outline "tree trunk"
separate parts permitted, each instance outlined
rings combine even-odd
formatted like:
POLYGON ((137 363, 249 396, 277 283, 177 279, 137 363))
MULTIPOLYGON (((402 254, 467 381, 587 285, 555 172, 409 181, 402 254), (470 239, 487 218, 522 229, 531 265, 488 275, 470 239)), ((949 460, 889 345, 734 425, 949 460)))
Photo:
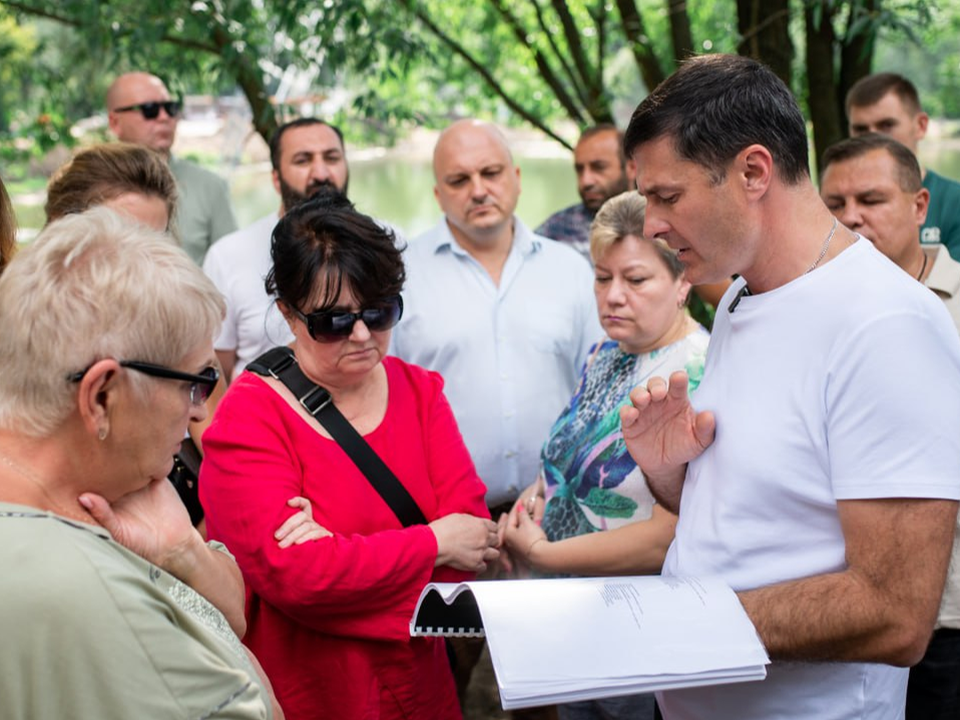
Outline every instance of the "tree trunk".
POLYGON ((737 0, 738 27, 741 37, 738 49, 739 54, 765 63, 791 88, 794 49, 789 32, 789 0, 737 0))
POLYGON ((831 0, 820 0, 805 7, 808 103, 813 128, 815 167, 819 175, 821 157, 824 150, 844 137, 841 120, 836 101, 837 93, 833 55, 836 39, 832 21, 831 0))
POLYGON ((634 0, 617 0, 616 4, 620 13, 623 30, 643 81, 648 91, 652 91, 666 76, 657 58, 651 49, 642 18, 634 0))
POLYGON ((682 60, 695 53, 689 17, 687 10, 687 0, 668 0, 668 8, 675 64, 679 65, 682 60))
MULTIPOLYGON (((846 95, 852 86, 860 79, 871 73, 875 47, 876 35, 875 28, 871 24, 865 29, 860 31, 857 35, 851 36, 848 29, 846 41, 841 48, 841 64, 837 96, 838 113, 843 125, 843 134, 847 135, 847 124, 845 102, 846 95)), ((872 14, 879 9, 880 0, 863 0, 863 12, 872 14)), ((849 24, 855 20, 851 16, 849 24)))
POLYGON ((278 126, 275 108, 271 103, 264 82, 263 72, 260 70, 252 53, 231 53, 229 49, 232 39, 223 27, 216 25, 211 28, 211 39, 219 50, 221 57, 231 56, 227 64, 232 70, 234 77, 251 107, 254 128, 268 144, 278 126))

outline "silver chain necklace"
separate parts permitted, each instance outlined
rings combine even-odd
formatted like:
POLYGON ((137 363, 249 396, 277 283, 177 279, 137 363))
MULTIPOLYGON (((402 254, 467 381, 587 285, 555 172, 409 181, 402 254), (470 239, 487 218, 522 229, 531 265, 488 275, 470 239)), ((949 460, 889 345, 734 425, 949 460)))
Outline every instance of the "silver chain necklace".
MULTIPOLYGON (((810 273, 818 266, 825 256, 839 224, 839 220, 835 217, 831 228, 824 242, 818 257, 804 273, 804 275, 810 273)), ((733 313, 742 298, 751 295, 749 287, 745 284, 731 302, 728 308, 728 313, 733 313)))
POLYGON ((818 266, 825 256, 827 252, 832 239, 839 225, 838 219, 835 216, 831 229, 824 242, 821 250, 818 256, 811 266, 806 270, 804 274, 808 274, 818 266))

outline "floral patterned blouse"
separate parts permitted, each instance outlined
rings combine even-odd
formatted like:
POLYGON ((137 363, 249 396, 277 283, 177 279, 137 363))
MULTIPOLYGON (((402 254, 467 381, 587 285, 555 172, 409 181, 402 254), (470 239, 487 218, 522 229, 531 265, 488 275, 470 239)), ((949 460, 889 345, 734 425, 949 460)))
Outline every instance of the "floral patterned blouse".
POLYGON ((651 517, 654 500, 639 469, 627 451, 622 437, 619 408, 629 402, 629 391, 655 376, 666 377, 677 370, 686 370, 689 377, 689 392, 695 390, 702 378, 709 333, 699 325, 698 329, 671 345, 640 355, 625 353, 616 341, 607 339, 594 347, 571 401, 555 422, 541 453, 541 474, 545 482, 547 502, 542 527, 550 541, 613 528, 651 517))

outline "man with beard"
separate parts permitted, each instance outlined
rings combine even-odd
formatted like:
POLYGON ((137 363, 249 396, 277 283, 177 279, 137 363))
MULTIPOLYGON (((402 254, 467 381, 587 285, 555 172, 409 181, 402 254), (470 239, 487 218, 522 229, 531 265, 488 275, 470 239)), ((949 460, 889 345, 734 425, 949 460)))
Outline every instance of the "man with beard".
POLYGON ((536 233, 564 243, 568 243, 590 262, 589 229, 594 217, 605 200, 628 190, 628 176, 634 176, 633 164, 626 161, 622 152, 622 134, 612 124, 601 124, 586 129, 582 134, 574 150, 574 158, 578 189, 582 202, 556 212, 537 228, 536 233))
POLYGON ((118 76, 108 90, 106 100, 110 130, 121 141, 145 146, 159 153, 167 160, 179 190, 175 218, 176 234, 185 250, 197 264, 202 264, 208 250, 216 240, 237 230, 227 183, 217 175, 191 162, 171 155, 182 105, 179 100, 174 100, 160 78, 144 72, 131 72, 118 76))
POLYGON ((270 143, 273 184, 281 199, 279 210, 223 238, 210 249, 203 266, 205 272, 225 297, 227 311, 215 348, 228 382, 240 374, 248 363, 270 348, 292 342, 293 336, 271 297, 266 292, 263 282, 272 264, 270 251, 272 230, 286 210, 323 190, 347 193, 349 172, 341 130, 317 118, 301 118, 279 126, 270 143))

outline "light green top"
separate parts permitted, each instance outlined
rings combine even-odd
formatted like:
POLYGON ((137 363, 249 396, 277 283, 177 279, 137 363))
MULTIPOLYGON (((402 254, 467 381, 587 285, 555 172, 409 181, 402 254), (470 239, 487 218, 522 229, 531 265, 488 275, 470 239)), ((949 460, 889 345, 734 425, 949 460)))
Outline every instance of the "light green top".
POLYGON ((65 718, 129 719, 134 718, 199 718, 264 719, 270 715, 257 680, 240 648, 232 646, 178 602, 170 592, 190 591, 169 575, 113 541, 105 530, 24 506, 0 503, 0 633, 3 649, 0 653, 0 714, 6 720, 58 720, 65 718))
POLYGON ((173 225, 175 233, 183 247, 198 265, 202 265, 206 252, 214 242, 225 235, 237 230, 237 224, 231 204, 228 185, 221 177, 189 161, 172 157, 169 164, 178 186, 178 201, 173 225))

